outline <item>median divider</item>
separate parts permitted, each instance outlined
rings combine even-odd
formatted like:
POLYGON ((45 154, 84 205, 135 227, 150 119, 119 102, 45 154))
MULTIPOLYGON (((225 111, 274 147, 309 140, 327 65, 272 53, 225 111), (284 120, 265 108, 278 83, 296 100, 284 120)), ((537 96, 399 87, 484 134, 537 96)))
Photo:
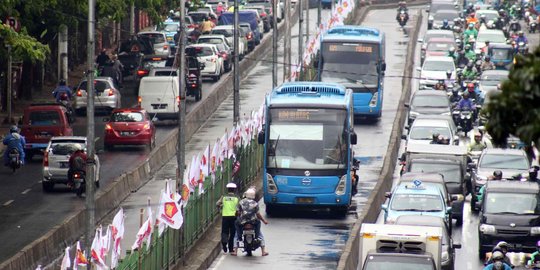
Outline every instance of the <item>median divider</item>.
MULTIPOLYGON (((406 116, 406 110, 401 106, 409 100, 411 92, 411 79, 414 69, 414 61, 416 45, 419 30, 422 24, 422 11, 420 10, 417 15, 416 23, 412 30, 410 37, 406 55, 407 55, 402 83, 403 88, 395 117, 387 151, 384 159, 383 166, 376 185, 369 196, 362 213, 353 226, 343 252, 340 258, 337 269, 340 270, 354 270, 358 269, 360 260, 359 248, 360 242, 359 234, 362 223, 372 223, 376 222, 381 210, 381 205, 385 200, 385 192, 390 191, 392 187, 393 175, 397 160, 401 141, 402 129, 406 116)), ((420 2, 408 3, 410 4, 425 4, 420 2)))
MULTIPOLYGON (((178 131, 174 130, 166 137, 163 143, 159 145, 148 155, 147 159, 141 162, 133 169, 115 178, 107 188, 100 189, 96 195, 96 209, 95 216, 98 221, 108 217, 119 206, 121 202, 151 179, 152 175, 172 158, 176 153, 178 131)), ((85 209, 80 209, 44 235, 26 246, 15 255, 0 264, 0 270, 35 269, 38 264, 45 265, 58 259, 64 251, 65 247, 77 241, 84 232, 86 213, 85 209)), ((186 137, 188 141, 217 109, 220 104, 233 92, 233 74, 229 71, 215 86, 215 90, 197 104, 188 112, 186 120, 186 137)), ((264 36, 260 43, 249 55, 240 64, 240 78, 245 77, 263 56, 271 50, 273 31, 264 36)), ((286 25, 282 22, 278 26, 278 34, 283 33, 286 25)), ((298 19, 298 7, 294 11, 291 17, 293 22, 298 19)))

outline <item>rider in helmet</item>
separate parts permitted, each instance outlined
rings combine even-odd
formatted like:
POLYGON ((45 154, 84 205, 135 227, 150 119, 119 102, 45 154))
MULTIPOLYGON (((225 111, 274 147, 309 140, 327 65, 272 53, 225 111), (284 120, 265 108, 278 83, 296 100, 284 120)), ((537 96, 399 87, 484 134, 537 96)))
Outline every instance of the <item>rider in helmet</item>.
POLYGON ((463 93, 463 97, 457 105, 457 109, 460 110, 474 110, 475 108, 475 107, 472 101, 469 97, 470 97, 470 95, 468 91, 466 91, 463 93))
POLYGON ((469 14, 474 14, 474 7, 472 2, 469 2, 467 6, 466 13, 469 14))
MULTIPOLYGON (((487 179, 491 181, 502 180, 503 175, 502 171, 498 170, 495 170, 492 176, 487 179)), ((483 185, 480 189, 477 194, 477 202, 482 202, 483 198, 483 196, 486 185, 483 185)), ((504 259, 504 255, 501 250, 497 252, 501 252, 502 258, 503 259, 504 259)), ((494 254, 496 253, 494 252, 493 252, 494 254)))
POLYGON ((534 182, 540 183, 540 179, 538 179, 538 171, 540 167, 536 166, 535 166, 529 169, 529 175, 528 180, 534 182))
POLYGON ((506 264, 501 261, 496 261, 486 266, 483 270, 512 270, 512 268, 506 264))
POLYGON ((491 63, 491 57, 488 55, 487 54, 484 58, 484 61, 481 66, 482 71, 488 70, 492 70, 496 69, 495 65, 492 61, 491 63))
POLYGON ((477 73, 474 67, 474 63, 471 61, 467 64, 466 68, 462 73, 465 80, 474 80, 478 74, 477 73))
POLYGON ((468 23, 468 27, 464 32, 464 37, 467 41, 470 37, 472 37, 476 38, 478 35, 478 30, 474 27, 474 23, 468 23))
MULTIPOLYGON (((259 209, 258 202, 255 200, 256 192, 254 188, 249 188, 245 193, 245 198, 240 201, 237 206, 238 219, 237 220, 238 225, 236 229, 237 229, 237 239, 240 239, 242 236, 242 229, 244 224, 249 223, 255 225, 255 231, 256 237, 261 240, 261 256, 266 256, 269 254, 266 251, 264 238, 260 228, 261 228, 261 221, 266 224, 269 222, 259 213, 259 209)), ((230 255, 236 256, 237 252, 238 244, 230 255)))
POLYGON ((61 78, 58 85, 53 92, 53 97, 55 98, 56 102, 59 102, 66 99, 69 101, 72 97, 72 93, 70 88, 66 85, 66 80, 61 78))
POLYGON ((432 142, 431 140, 430 144, 438 144, 438 138, 440 134, 436 132, 432 134, 432 142))
POLYGON ((454 61, 454 63, 457 59, 457 55, 454 47, 450 47, 448 51, 448 55, 446 56, 452 57, 454 61))
POLYGON ((446 19, 443 20, 443 25, 441 27, 442 30, 451 30, 451 26, 449 24, 448 20, 446 19))
POLYGON ((469 144, 468 146, 468 150, 469 152, 476 151, 482 151, 487 147, 485 143, 483 142, 482 141, 482 135, 481 133, 477 131, 474 135, 474 141, 469 144))
POLYGON ((26 142, 24 136, 19 134, 19 130, 17 126, 12 126, 9 131, 9 134, 6 135, 3 140, 3 144, 7 146, 6 150, 4 152, 4 165, 9 166, 10 159, 9 158, 9 154, 13 148, 18 151, 21 165, 24 165, 25 155, 24 149, 26 142))
POLYGON ((73 174, 76 172, 80 172, 84 174, 86 174, 86 169, 87 155, 86 155, 84 147, 80 144, 76 143, 77 144, 73 144, 73 153, 70 155, 68 165, 69 163, 68 176, 68 186, 72 185, 73 183, 73 174))
POLYGON ((524 36, 524 32, 519 30, 518 35, 515 39, 516 42, 519 46, 519 42, 520 43, 528 44, 528 39, 524 36))
POLYGON ((466 44, 464 48, 465 52, 465 57, 470 61, 474 61, 474 60, 476 57, 476 55, 470 44, 466 44))
POLYGON ((459 87, 456 87, 452 88, 452 95, 450 97, 450 102, 454 104, 455 103, 457 103, 461 100, 461 96, 459 94, 459 87))
POLYGON ((536 244, 536 251, 531 254, 530 259, 527 263, 528 266, 535 266, 535 265, 540 263, 540 239, 536 244))

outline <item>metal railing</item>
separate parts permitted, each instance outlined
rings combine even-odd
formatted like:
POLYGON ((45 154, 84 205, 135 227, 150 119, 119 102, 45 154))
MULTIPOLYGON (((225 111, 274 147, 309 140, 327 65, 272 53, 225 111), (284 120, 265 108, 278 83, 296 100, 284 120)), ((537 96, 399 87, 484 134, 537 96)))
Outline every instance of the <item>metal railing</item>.
MULTIPOLYGON (((225 185, 233 180, 232 172, 235 160, 225 159, 221 166, 216 171, 214 181, 211 176, 206 177, 203 184, 204 188, 204 192, 200 194, 197 186, 194 191, 185 207, 183 207, 184 222, 182 228, 178 230, 166 228, 162 235, 158 237, 157 226, 154 230, 150 244, 150 248, 146 248, 146 243, 141 246, 138 250, 127 250, 124 258, 120 260, 119 265, 116 269, 121 270, 157 270, 164 269, 178 262, 189 250, 212 224, 216 217, 220 212, 216 205, 216 203, 225 192, 225 185)), ((245 190, 257 176, 263 164, 263 147, 257 143, 256 139, 252 139, 250 144, 235 148, 235 155, 240 164, 240 168, 234 180, 240 190, 245 190)))

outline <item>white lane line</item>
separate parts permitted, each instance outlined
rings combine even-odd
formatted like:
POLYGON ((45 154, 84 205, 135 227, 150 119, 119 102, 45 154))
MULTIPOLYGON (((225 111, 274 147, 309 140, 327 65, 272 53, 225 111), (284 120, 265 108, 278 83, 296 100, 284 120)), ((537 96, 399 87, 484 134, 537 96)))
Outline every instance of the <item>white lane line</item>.
POLYGON ((6 202, 3 204, 3 206, 7 206, 14 202, 14 200, 10 200, 6 202))
POLYGON ((31 191, 31 189, 27 189, 22 192, 21 191, 21 195, 22 193, 23 195, 26 194, 31 191))

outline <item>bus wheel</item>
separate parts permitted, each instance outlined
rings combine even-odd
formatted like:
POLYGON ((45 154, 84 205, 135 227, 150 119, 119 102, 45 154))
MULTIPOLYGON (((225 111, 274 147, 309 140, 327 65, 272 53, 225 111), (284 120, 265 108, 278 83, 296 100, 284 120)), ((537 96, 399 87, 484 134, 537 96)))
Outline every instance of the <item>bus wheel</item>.
POLYGON ((272 205, 268 204, 266 205, 266 209, 265 211, 268 216, 272 216, 275 215, 275 209, 276 207, 272 205))
POLYGON ((335 215, 342 218, 346 217, 346 216, 348 213, 349 207, 347 206, 341 206, 343 207, 338 207, 334 209, 334 211, 335 215))

